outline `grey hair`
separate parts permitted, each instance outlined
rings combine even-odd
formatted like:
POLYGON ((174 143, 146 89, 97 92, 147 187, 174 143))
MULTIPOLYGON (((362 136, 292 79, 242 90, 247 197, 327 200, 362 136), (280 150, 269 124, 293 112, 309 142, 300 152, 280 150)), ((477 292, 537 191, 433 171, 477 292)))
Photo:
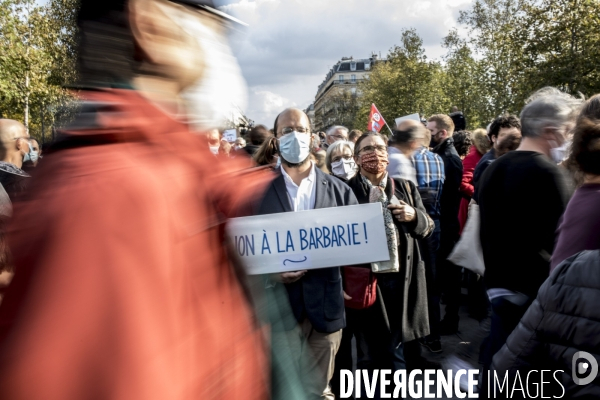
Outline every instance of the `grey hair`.
POLYGON ((332 171, 331 164, 332 153, 335 151, 343 151, 344 146, 345 147, 349 148, 352 154, 354 154, 354 143, 349 141, 343 140, 338 140, 329 146, 327 149, 325 160, 326 165, 329 171, 332 171))
POLYGON ((582 100, 576 98, 553 87, 546 87, 539 90, 526 100, 526 105, 521 112, 520 117, 523 137, 536 137, 541 135, 544 129, 549 127, 560 128, 574 120, 582 104, 582 100))
POLYGON ((331 127, 326 131, 326 135, 329 136, 339 129, 344 130, 346 131, 346 135, 347 137, 349 133, 349 129, 343 126, 339 125, 336 125, 331 127))

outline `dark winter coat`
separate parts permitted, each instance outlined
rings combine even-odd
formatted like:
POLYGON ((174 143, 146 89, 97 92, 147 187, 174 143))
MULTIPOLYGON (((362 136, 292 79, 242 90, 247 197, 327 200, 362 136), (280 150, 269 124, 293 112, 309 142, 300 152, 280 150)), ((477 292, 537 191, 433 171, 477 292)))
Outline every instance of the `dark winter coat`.
MULTIPOLYGON (((417 239, 422 239, 431 235, 433 222, 428 216, 422 203, 420 195, 414 183, 401 179, 394 179, 394 185, 391 184, 391 178, 387 177, 386 194, 389 200, 392 194, 392 187, 395 187, 395 196, 415 208, 416 212, 416 219, 409 223, 401 223, 394 219, 400 235, 399 257, 400 272, 395 274, 404 281, 402 297, 403 301, 399 304, 389 304, 382 300, 381 292, 378 291, 376 304, 372 307, 381 307, 393 335, 398 337, 400 341, 405 342, 427 336, 429 332, 429 327, 426 280, 424 263, 421 258, 417 239)), ((347 182, 360 204, 369 203, 369 188, 362 180, 359 173, 347 182)), ((386 273, 381 275, 389 276, 395 273, 386 273)))
POLYGON ((494 357, 492 367, 497 375, 509 373, 509 382, 513 382, 518 370, 524 385, 527 373, 532 370, 550 370, 554 371, 563 370, 555 375, 561 386, 555 380, 552 374, 546 374, 545 381, 551 381, 544 388, 544 396, 558 396, 566 399, 583 398, 600 399, 600 374, 589 384, 580 386, 573 382, 574 355, 578 352, 588 352, 595 360, 597 366, 600 362, 600 250, 582 252, 563 261, 541 287, 535 300, 507 340, 506 344, 494 357))
MULTIPOLYGON (((332 333, 344 328, 346 323, 344 311, 344 301, 342 291, 342 280, 339 266, 330 268, 314 269, 308 270, 302 278, 295 282, 284 285, 289 299, 289 304, 297 322, 301 322, 306 316, 316 331, 323 333, 332 333)), ((330 175, 325 174, 315 166, 315 204, 314 209, 348 206, 357 204, 355 196, 343 182, 330 175)), ((283 175, 279 174, 271 183, 260 203, 257 215, 264 215, 294 211, 287 191, 283 175)), ((283 329, 290 330, 296 326, 295 321, 282 317, 272 318, 272 324, 283 322, 283 329)), ((280 284, 275 291, 281 290, 280 284)))
POLYGON ((450 114, 449 115, 453 122, 455 126, 454 132, 464 130, 466 129, 466 120, 463 113, 461 111, 457 111, 450 114))
POLYGON ((458 240, 460 227, 458 217, 461 195, 459 191, 463 174, 463 164, 454 146, 454 139, 448 138, 436 146, 432 151, 440 156, 444 163, 445 177, 440 200, 441 213, 440 220, 442 230, 441 235, 444 242, 451 243, 458 240))

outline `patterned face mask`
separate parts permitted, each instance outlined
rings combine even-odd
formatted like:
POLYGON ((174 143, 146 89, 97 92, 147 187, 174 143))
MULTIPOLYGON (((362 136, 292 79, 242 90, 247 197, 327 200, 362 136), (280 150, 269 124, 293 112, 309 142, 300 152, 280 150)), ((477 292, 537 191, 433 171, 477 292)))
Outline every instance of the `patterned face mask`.
POLYGON ((378 174, 384 172, 389 164, 388 157, 387 153, 381 154, 376 153, 378 152, 371 152, 373 153, 368 153, 361 156, 361 168, 362 168, 369 173, 374 174, 378 174))

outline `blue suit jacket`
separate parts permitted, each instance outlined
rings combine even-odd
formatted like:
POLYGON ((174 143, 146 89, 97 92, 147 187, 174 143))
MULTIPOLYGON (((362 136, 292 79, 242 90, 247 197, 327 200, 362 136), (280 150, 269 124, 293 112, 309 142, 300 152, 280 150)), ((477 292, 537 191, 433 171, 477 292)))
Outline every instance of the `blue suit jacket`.
MULTIPOLYGON (((310 270, 300 279, 293 283, 285 285, 292 310, 296 320, 300 322, 305 318, 309 319, 315 330, 324 333, 330 333, 335 332, 345 327, 345 318, 340 267, 310 270)), ((340 180, 324 173, 316 167, 315 189, 315 209, 353 205, 358 204, 354 194, 348 186, 340 180)), ((293 212, 293 208, 287 192, 283 175, 279 174, 272 182, 260 204, 258 213, 259 215, 287 212, 293 212)), ((284 323, 286 330, 294 327, 284 323)), ((271 321, 276 324, 282 321, 271 321)))

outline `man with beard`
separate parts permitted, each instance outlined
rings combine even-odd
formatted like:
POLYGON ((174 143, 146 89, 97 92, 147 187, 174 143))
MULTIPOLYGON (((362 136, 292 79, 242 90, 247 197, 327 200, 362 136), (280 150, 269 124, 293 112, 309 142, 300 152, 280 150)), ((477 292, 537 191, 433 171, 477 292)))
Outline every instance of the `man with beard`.
POLYGON ((479 180, 488 166, 497 158, 509 152, 517 149, 521 141, 521 126, 519 118, 513 115, 504 115, 495 119, 490 126, 488 135, 493 146, 481 159, 474 170, 473 181, 474 191, 473 200, 477 203, 479 180))
MULTIPOLYGON (((271 177, 264 171, 248 169, 251 163, 236 159, 224 161, 211 155, 206 136, 193 133, 188 121, 214 128, 215 115, 200 108, 194 98, 215 89, 215 100, 237 76, 223 76, 219 71, 232 70, 220 56, 229 51, 224 31, 229 18, 206 0, 81 0, 77 19, 81 114, 60 134, 61 140, 46 157, 16 209, 8 234, 16 274, 0 306, 0 391, 3 400, 26 399, 67 400, 100 398, 113 400, 268 399, 268 370, 263 333, 257 326, 240 281, 242 277, 225 244, 226 219, 255 213, 253 200, 261 197, 271 177), (205 89, 188 93, 186 101, 183 94, 199 85, 205 89)), ((26 139, 18 139, 23 142, 22 156, 27 150, 26 139)))
MULTIPOLYGON (((281 328, 273 333, 274 352, 278 348, 289 353, 302 377, 302 383, 310 399, 317 398, 335 399, 328 384, 333 375, 335 356, 339 347, 345 322, 344 301, 340 268, 317 269, 283 273, 270 277, 267 291, 280 292, 285 286, 294 318, 288 320, 291 324, 283 323, 281 328)), ((302 110, 291 108, 283 111, 275 120, 274 129, 279 145, 281 164, 279 174, 270 185, 259 209, 259 214, 268 214, 309 210, 358 204, 353 192, 340 180, 321 171, 310 159, 310 150, 311 136, 309 119, 302 110)), ((281 322, 281 318, 274 322, 281 322)))

